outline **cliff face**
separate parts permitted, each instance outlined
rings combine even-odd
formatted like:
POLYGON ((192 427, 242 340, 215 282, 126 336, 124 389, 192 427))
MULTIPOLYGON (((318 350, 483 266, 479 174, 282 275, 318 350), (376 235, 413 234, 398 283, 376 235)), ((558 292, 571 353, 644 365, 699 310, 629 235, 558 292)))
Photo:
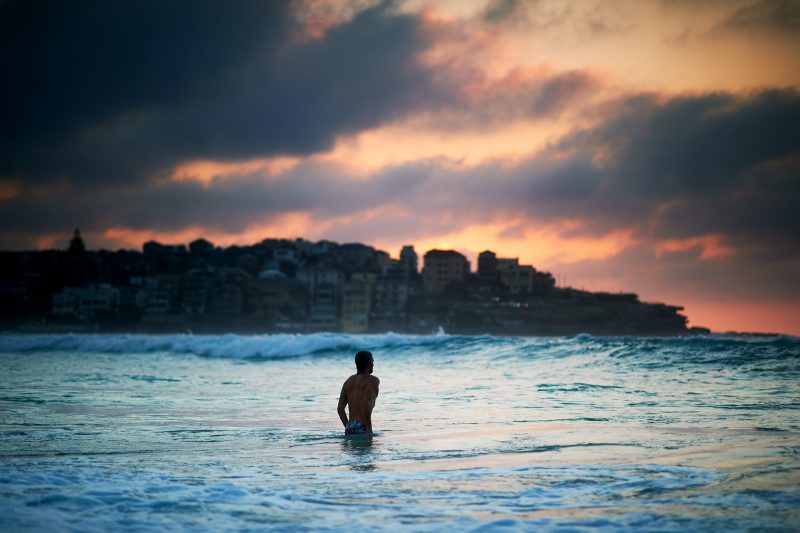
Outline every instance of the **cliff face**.
POLYGON ((555 288, 545 293, 510 299, 492 298, 474 298, 450 295, 437 298, 419 296, 409 301, 408 324, 409 331, 421 333, 440 327, 449 333, 471 334, 526 335, 571 335, 581 333, 601 335, 677 335, 689 333, 686 317, 680 313, 682 307, 640 302, 634 294, 617 295, 555 288))

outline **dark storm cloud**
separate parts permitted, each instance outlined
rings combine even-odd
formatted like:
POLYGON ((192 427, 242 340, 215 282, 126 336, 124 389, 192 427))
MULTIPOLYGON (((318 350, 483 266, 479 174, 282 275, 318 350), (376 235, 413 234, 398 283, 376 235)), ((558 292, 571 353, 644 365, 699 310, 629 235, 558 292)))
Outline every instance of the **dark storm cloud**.
MULTIPOLYGON (((661 4, 667 9, 680 9, 693 16, 700 12, 712 10, 719 15, 720 21, 710 30, 701 31, 695 35, 716 38, 722 33, 733 32, 768 35, 774 37, 797 39, 800 35, 800 2, 793 0, 661 0, 661 4)), ((693 30, 687 28, 683 38, 693 34, 693 30)))
POLYGON ((625 33, 634 27, 634 22, 629 19, 628 9, 624 2, 583 1, 577 5, 563 2, 544 2, 540 0, 489 0, 481 13, 482 20, 488 25, 519 30, 533 30, 540 34, 546 32, 555 32, 561 39, 566 36, 564 30, 568 28, 571 32, 570 39, 583 39, 611 34, 625 33))
POLYGON ((208 82, 217 78, 221 71, 246 59, 262 44, 281 39, 287 16, 286 2, 265 3, 249 1, 238 2, 237 9, 229 9, 214 1, 126 1, 104 2, 80 0, 72 2, 30 0, 0 2, 0 40, 4 51, 2 93, 5 119, 0 130, 4 144, 16 138, 51 138, 84 126, 103 122, 123 112, 178 104, 208 82))
POLYGON ((527 6, 525 0, 491 0, 485 7, 483 15, 485 21, 493 24, 508 23, 516 21, 527 22, 528 12, 527 6))
MULTIPOLYGON (((83 174, 104 168, 103 163, 93 164, 92 159, 108 157, 104 145, 92 146, 93 138, 101 136, 108 127, 135 118, 139 124, 150 113, 182 105, 200 97, 205 87, 216 82, 225 70, 245 62, 262 43, 273 46, 281 39, 288 13, 286 3, 241 2, 238 9, 228 9, 216 2, 175 1, 66 2, 40 0, 0 2, 0 36, 4 52, 2 56, 3 80, 0 84, 3 120, 0 124, 0 174, 49 175, 68 173, 83 174), (87 161, 87 168, 75 167, 75 162, 87 161)), ((121 154, 112 154, 116 161, 121 154)))
POLYGON ((290 38, 291 14, 287 2, 171 2, 143 1, 87 2, 7 1, 0 4, 0 33, 4 52, 2 62, 4 76, 0 86, 3 119, 0 130, 0 176, 18 176, 39 182, 65 178, 81 183, 146 180, 189 158, 237 159, 275 154, 306 154, 329 147, 336 136, 368 128, 398 116, 432 98, 431 73, 418 64, 416 55, 428 45, 417 17, 395 13, 387 2, 363 11, 344 24, 329 31, 323 38, 296 45, 290 38))
POLYGON ((783 33, 788 36, 797 37, 800 30, 800 3, 795 0, 759 0, 747 2, 737 9, 726 19, 723 25, 731 29, 752 30, 783 33))
POLYGON ((600 167, 601 175, 598 185, 603 201, 596 208, 645 214, 650 210, 670 204, 675 206, 665 210, 662 222, 655 227, 657 236, 682 238, 705 233, 717 233, 744 238, 749 235, 773 242, 782 242, 797 254, 797 246, 792 244, 800 224, 800 214, 786 199, 800 197, 796 158, 800 155, 800 94, 794 90, 768 90, 744 98, 723 94, 677 97, 662 103, 651 97, 641 97, 625 102, 616 117, 595 129, 575 135, 564 142, 563 147, 586 153, 612 153, 608 162, 600 167))
POLYGON ((451 72, 452 79, 440 84, 440 89, 448 85, 452 98, 441 102, 421 119, 417 119, 428 130, 449 132, 466 130, 483 131, 492 128, 502 128, 515 121, 553 119, 568 112, 582 100, 596 92, 602 85, 596 76, 584 71, 569 71, 545 75, 513 71, 503 78, 490 80, 484 74, 472 72, 469 77, 457 72, 451 72), (459 92, 456 80, 470 78, 474 80, 464 85, 474 90, 459 92))
POLYGON ((535 98, 531 100, 529 114, 535 117, 550 114, 556 111, 561 111, 578 99, 586 96, 599 87, 599 82, 586 72, 576 71, 569 71, 552 77, 544 82, 535 94, 535 98))

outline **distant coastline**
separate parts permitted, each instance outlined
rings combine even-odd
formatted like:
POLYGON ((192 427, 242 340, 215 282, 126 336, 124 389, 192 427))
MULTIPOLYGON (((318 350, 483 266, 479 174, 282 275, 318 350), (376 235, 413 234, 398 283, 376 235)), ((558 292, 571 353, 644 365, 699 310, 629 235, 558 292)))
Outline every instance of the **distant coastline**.
POLYGON ((480 254, 474 271, 465 256, 454 250, 429 250, 422 256, 422 266, 413 245, 405 245, 396 260, 386 252, 361 243, 312 242, 302 239, 266 239, 250 246, 217 247, 203 238, 187 245, 166 245, 150 240, 141 251, 88 251, 77 229, 68 249, 24 252, 0 252, 1 331, 24 333, 102 332, 107 333, 309 333, 314 332, 430 334, 441 329, 453 334, 484 334, 526 336, 579 334, 661 336, 711 333, 707 328, 689 328, 681 306, 640 301, 635 293, 592 292, 556 286, 554 276, 513 258, 500 258, 488 249, 480 254))

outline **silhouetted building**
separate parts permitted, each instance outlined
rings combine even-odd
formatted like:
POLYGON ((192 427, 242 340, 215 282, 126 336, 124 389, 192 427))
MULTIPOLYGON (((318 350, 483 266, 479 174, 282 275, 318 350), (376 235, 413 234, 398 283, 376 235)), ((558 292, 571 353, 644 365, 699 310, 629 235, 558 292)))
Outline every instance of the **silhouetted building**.
POLYGON ((95 318, 99 316, 106 316, 116 313, 119 305, 119 290, 106 284, 99 284, 82 287, 66 287, 60 292, 53 295, 53 303, 52 314, 59 316, 66 316, 80 320, 86 320, 95 318))
POLYGON ((253 276, 240 267, 226 267, 219 270, 218 283, 215 287, 212 295, 213 306, 216 314, 227 317, 235 317, 244 315, 250 310, 251 304, 249 297, 255 293, 253 276))
POLYGON ((234 263, 235 266, 243 269, 249 273, 254 275, 258 274, 261 270, 261 263, 258 258, 253 255, 248 253, 249 254, 242 254, 235 258, 234 263))
POLYGON ((518 258, 497 258, 497 268, 501 282, 508 290, 509 294, 518 294, 541 293, 547 292, 555 286, 555 281, 550 273, 537 271, 532 265, 520 265, 518 258))
POLYGON ((418 274, 418 256, 412 245, 404 245, 401 250, 400 255, 400 266, 407 280, 414 277, 418 274))
POLYGON ((309 314, 306 328, 310 331, 339 331, 339 326, 338 318, 339 316, 339 311, 338 307, 340 286, 327 283, 319 283, 314 286, 314 291, 310 296, 309 314))
POLYGON ((383 277, 376 282, 374 289, 372 312, 370 316, 370 329, 374 331, 404 331, 406 319, 406 305, 411 289, 410 283, 406 281, 401 271, 392 271, 394 273, 383 277))
POLYGON ((152 316, 162 316, 170 313, 171 301, 169 293, 165 291, 156 290, 147 292, 145 307, 145 315, 152 316))
POLYGON ((469 262, 464 255, 452 250, 438 250, 434 249, 427 252, 424 257, 424 265, 422 273, 424 292, 438 293, 443 291, 449 284, 464 281, 470 269, 469 262))
POLYGON ((185 255, 187 251, 185 244, 169 245, 162 244, 156 241, 149 241, 143 244, 143 252, 146 256, 151 255, 185 255))
POLYGON ((519 258, 497 258, 497 265, 498 271, 505 269, 511 269, 519 267, 519 258))
POLYGON ((232 283, 224 283, 215 290, 215 310, 218 315, 226 317, 236 317, 242 315, 244 307, 244 295, 241 287, 232 283))
POLYGON ((203 269, 196 269, 188 272, 184 277, 183 294, 183 310, 186 315, 192 317, 199 317, 208 315, 211 298, 211 294, 213 286, 213 274, 207 270, 203 269))
POLYGON ((279 262, 285 261, 297 264, 297 260, 294 248, 288 247, 282 247, 274 250, 274 259, 279 262))
POLYGON ((529 265, 519 265, 517 258, 512 259, 499 260, 498 265, 498 269, 501 283, 506 286, 510 294, 526 294, 532 291, 535 269, 529 265))
POLYGON ((146 292, 139 287, 131 285, 124 285, 119 287, 119 306, 120 314, 130 320, 138 319, 143 312, 146 304, 146 292))
POLYGON ((288 278, 278 271, 269 271, 268 275, 263 272, 258 281, 261 296, 260 315, 263 319, 265 324, 276 329, 291 330, 299 330, 304 328, 307 316, 307 297, 308 293, 304 285, 297 280, 288 278))
POLYGON ((189 249, 190 253, 195 254, 202 254, 209 253, 214 251, 214 245, 209 241, 203 238, 199 238, 189 243, 189 249))
POLYGON ((374 273, 366 272, 352 273, 351 280, 343 283, 342 294, 342 306, 341 319, 342 331, 352 333, 363 333, 368 331, 369 325, 369 318, 372 306, 372 298, 376 277, 374 273))
POLYGON ((330 250, 328 253, 334 260, 338 268, 345 272, 349 272, 367 270, 378 270, 376 251, 373 247, 359 243, 346 243, 330 250))
POLYGON ((0 317, 13 317, 19 314, 28 305, 28 286, 23 280, 7 279, 0 279, 0 317))
POLYGON ((375 260, 377 265, 378 271, 382 274, 386 274, 392 267, 394 262, 393 261, 387 252, 379 250, 375 252, 375 260))
POLYGON ((79 295, 81 288, 75 287, 66 287, 58 293, 53 294, 52 314, 59 316, 67 316, 72 317, 77 314, 78 304, 80 297, 79 295))
POLYGON ((555 278, 548 272, 542 272, 534 269, 531 288, 531 292, 542 294, 551 291, 555 286, 555 278))
POLYGON ((317 242, 313 245, 313 250, 316 255, 319 255, 327 253, 336 247, 337 243, 330 241, 326 240, 322 240, 317 242))
POLYGON ((314 267, 303 268, 299 269, 296 274, 296 278, 308 287, 310 293, 313 294, 318 286, 322 284, 329 284, 335 286, 339 286, 342 282, 345 276, 340 271, 322 266, 312 266, 314 267))
POLYGON ((498 261, 495 253, 491 251, 487 250, 480 253, 478 257, 478 267, 477 272, 479 284, 485 287, 493 287, 499 282, 498 267, 498 261))

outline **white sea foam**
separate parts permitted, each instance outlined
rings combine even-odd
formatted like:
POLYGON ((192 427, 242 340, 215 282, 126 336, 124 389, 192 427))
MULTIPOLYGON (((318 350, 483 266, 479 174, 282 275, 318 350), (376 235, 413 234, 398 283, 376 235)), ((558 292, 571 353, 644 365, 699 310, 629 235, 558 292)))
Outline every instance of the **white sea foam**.
POLYGON ((39 352, 48 351, 104 353, 142 353, 165 352, 212 357, 237 358, 265 358, 272 359, 299 356, 336 350, 371 350, 384 348, 445 343, 453 337, 441 332, 434 335, 422 336, 391 333, 381 334, 357 335, 334 333, 255 335, 194 335, 188 334, 166 335, 73 334, 41 335, 0 335, 0 353, 39 352))

